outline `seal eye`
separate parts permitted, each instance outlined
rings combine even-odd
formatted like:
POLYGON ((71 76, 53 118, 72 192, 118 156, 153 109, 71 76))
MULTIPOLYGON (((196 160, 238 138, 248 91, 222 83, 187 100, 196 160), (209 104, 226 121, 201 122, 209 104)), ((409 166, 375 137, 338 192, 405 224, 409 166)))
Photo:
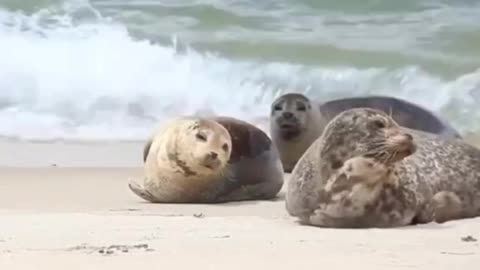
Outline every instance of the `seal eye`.
POLYGON ((274 111, 278 111, 282 110, 282 107, 279 105, 275 105, 274 107, 274 111))
POLYGON ((195 135, 198 140, 206 142, 207 140, 206 136, 205 135, 201 133, 198 133, 195 135))
POLYGON ((222 149, 226 152, 227 152, 229 148, 227 144, 225 144, 227 143, 223 144, 222 149))
POLYGON ((300 111, 306 111, 306 106, 303 104, 298 104, 297 106, 297 110, 300 111))
POLYGON ((373 121, 373 125, 377 128, 384 128, 386 127, 385 123, 381 120, 378 119, 373 121))

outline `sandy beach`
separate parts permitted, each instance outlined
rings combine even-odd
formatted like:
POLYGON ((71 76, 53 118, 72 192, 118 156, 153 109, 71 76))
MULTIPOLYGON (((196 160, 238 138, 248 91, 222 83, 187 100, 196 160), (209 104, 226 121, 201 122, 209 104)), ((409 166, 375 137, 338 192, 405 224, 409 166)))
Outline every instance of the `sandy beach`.
POLYGON ((24 142, 3 140, 0 144, 1 151, 0 158, 0 269, 132 269, 138 267, 168 269, 306 269, 314 267, 374 269, 477 269, 480 264, 480 218, 396 229, 367 229, 363 230, 323 229, 298 225, 285 211, 282 190, 278 200, 220 204, 216 205, 164 205, 144 203, 127 189, 127 179, 141 177, 141 142, 91 142, 24 142))
MULTIPOLYGON (((222 270, 294 270, 309 269, 387 270, 391 269, 436 270, 480 270, 480 218, 391 229, 325 229, 300 225, 286 212, 284 197, 286 184, 276 200, 218 204, 150 204, 135 196, 128 188, 129 178, 143 178, 142 158, 144 141, 159 126, 175 117, 188 115, 207 116, 216 115, 231 116, 251 123, 269 134, 271 109, 308 111, 306 104, 272 104, 278 97, 287 93, 298 93, 320 103, 342 98, 369 96, 390 96, 414 103, 433 112, 463 135, 465 140, 480 146, 480 1, 430 0, 401 1, 395 0, 360 1, 356 0, 270 0, 266 1, 244 0, 0 0, 0 270, 135 270, 217 269, 222 270)), ((411 121, 434 129, 429 120, 404 106, 404 116, 392 101, 389 113, 403 118, 411 113, 415 114, 411 121)), ((298 117, 296 122, 302 123, 311 117, 298 117)))

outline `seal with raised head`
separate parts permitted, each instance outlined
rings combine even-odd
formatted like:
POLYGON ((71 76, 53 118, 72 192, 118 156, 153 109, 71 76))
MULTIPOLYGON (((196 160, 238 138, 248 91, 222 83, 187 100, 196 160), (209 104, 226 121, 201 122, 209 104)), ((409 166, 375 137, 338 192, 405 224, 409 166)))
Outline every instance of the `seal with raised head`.
POLYGON ((132 180, 129 184, 130 190, 145 200, 156 203, 217 203, 233 201, 274 199, 283 185, 283 170, 277 150, 269 138, 263 131, 244 121, 229 117, 196 117, 190 116, 176 119, 168 123, 146 142, 143 153, 145 178, 142 185, 132 180))
POLYGON ((449 140, 434 134, 402 127, 387 114, 379 110, 368 108, 356 108, 344 111, 331 120, 320 137, 312 144, 298 162, 293 171, 288 183, 286 197, 286 209, 290 215, 298 217, 301 223, 321 227, 352 228, 383 227, 394 227, 435 221, 440 222, 456 219, 480 216, 480 150, 460 140, 449 140))
POLYGON ((373 96, 346 98, 333 100, 320 104, 299 93, 288 93, 279 97, 272 102, 270 116, 270 135, 274 143, 278 148, 285 172, 291 172, 296 163, 306 150, 322 133, 326 124, 338 114, 348 109, 366 107, 380 110, 388 114, 398 123, 402 126, 409 128, 437 134, 446 138, 461 138, 460 134, 444 120, 430 111, 418 105, 398 98, 383 96, 373 96))
POLYGON ((272 140, 279 152, 283 167, 285 172, 291 172, 296 163, 306 150, 321 134, 328 121, 320 112, 318 104, 310 100, 305 95, 294 93, 289 93, 279 97, 272 102, 270 116, 270 135, 272 140))

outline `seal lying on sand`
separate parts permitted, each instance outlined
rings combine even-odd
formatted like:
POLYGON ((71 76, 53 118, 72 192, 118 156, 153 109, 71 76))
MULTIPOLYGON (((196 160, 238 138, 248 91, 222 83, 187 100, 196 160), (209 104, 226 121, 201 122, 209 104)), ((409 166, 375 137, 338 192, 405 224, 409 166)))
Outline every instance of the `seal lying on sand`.
POLYGON ((326 127, 323 133, 308 149, 295 166, 289 181, 286 197, 286 209, 293 216, 298 217, 301 223, 315 226, 360 228, 373 227, 393 227, 434 221, 441 222, 449 220, 480 216, 480 150, 460 140, 449 140, 433 134, 401 127, 383 111, 367 108, 358 108, 345 111, 336 116, 326 127))
POLYGON ((162 203, 216 203, 232 201, 273 199, 283 186, 283 169, 276 148, 265 133, 251 124, 230 117, 213 117, 209 118, 191 117, 182 117, 172 121, 156 132, 152 138, 146 142, 143 154, 145 165, 145 175, 143 187, 131 180, 128 187, 136 194, 149 202, 162 203))
POLYGON ((285 172, 291 172, 297 161, 306 150, 321 134, 326 124, 339 113, 352 108, 367 107, 381 110, 391 115, 394 120, 402 126, 409 128, 437 134, 446 138, 461 138, 458 132, 439 117, 432 112, 417 105, 397 98, 380 96, 358 97, 333 100, 322 104, 318 104, 301 94, 295 93, 288 93, 277 98, 271 105, 270 122, 270 134, 274 143, 278 148, 285 172))

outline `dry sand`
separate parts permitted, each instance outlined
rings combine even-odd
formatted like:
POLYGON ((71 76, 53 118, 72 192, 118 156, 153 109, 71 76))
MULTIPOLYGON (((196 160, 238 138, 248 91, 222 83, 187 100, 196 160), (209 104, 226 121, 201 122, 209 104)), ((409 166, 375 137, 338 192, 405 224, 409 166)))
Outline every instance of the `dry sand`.
POLYGON ((141 143, 74 143, 37 143, 2 140, 0 146, 0 270, 21 269, 133 269, 138 266, 147 269, 292 269, 350 269, 355 266, 359 269, 480 269, 480 219, 474 219, 393 229, 324 229, 298 225, 285 211, 283 198, 273 201, 233 203, 218 205, 164 205, 144 203, 127 189, 127 178, 141 176, 141 143))

